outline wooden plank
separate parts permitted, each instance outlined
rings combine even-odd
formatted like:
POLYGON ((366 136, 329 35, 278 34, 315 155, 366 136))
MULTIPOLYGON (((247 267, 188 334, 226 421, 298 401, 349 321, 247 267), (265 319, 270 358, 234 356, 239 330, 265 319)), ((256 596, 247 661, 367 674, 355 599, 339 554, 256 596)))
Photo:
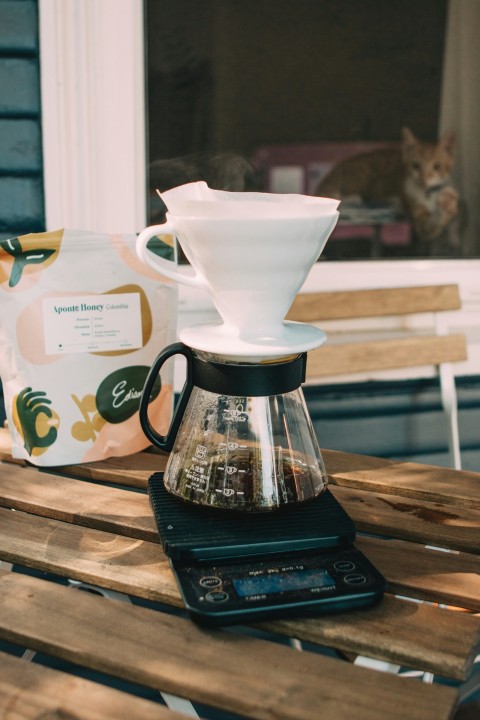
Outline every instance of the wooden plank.
POLYGON ((322 453, 330 480, 333 484, 363 490, 368 490, 440 503, 444 502, 451 506, 470 508, 480 510, 480 473, 465 470, 459 471, 449 468, 387 459, 326 449, 322 449, 322 453))
POLYGON ((480 556, 456 552, 448 553, 414 543, 398 540, 381 540, 372 537, 358 535, 354 544, 366 554, 366 555, 387 579, 389 592, 413 598, 464 608, 474 612, 480 612, 480 556))
POLYGON ((289 320, 308 322, 354 318, 399 315, 460 309, 461 303, 457 284, 432 286, 376 289, 311 293, 302 293, 297 296, 287 316, 289 320))
MULTIPOLYGON (((0 118, 0 170, 6 174, 24 172, 40 173, 42 169, 41 132, 39 120, 0 118)), ((3 28, 3 15, 0 27, 0 48, 1 46, 1 32, 3 28)))
POLYGON ((135 492, 68 478, 14 465, 0 466, 0 505, 98 529, 108 530, 142 539, 157 540, 157 535, 148 499, 145 493, 135 492))
POLYGON ((29 514, 19 511, 13 512, 0 507, 0 559, 120 592, 178 607, 183 607, 179 591, 168 561, 158 542, 149 542, 29 514))
POLYGON ((0 50, 2 53, 21 56, 26 53, 31 54, 38 54, 38 19, 36 3, 31 1, 18 3, 13 0, 8 1, 3 0, 1 10, 0 37, 0 50))
POLYGON ((480 511, 454 507, 407 498, 399 498, 391 495, 357 490, 331 485, 331 491, 355 522, 357 530, 440 547, 474 553, 480 553, 480 511))
POLYGON ((62 467, 62 472, 70 473, 76 477, 108 482, 114 484, 142 488, 146 487, 148 478, 155 472, 164 472, 168 459, 168 454, 151 450, 128 456, 109 458, 100 462, 79 465, 62 467))
MULTIPOLYGON (((9 561, 113 590, 179 607, 183 604, 167 560, 158 545, 32 516, 19 512, 0 510, 0 558, 9 561)), ((390 599, 386 608, 378 606, 355 615, 356 620, 353 625, 348 614, 335 615, 335 641, 340 649, 396 662, 402 655, 402 664, 423 669, 427 666, 436 673, 447 674, 453 671, 459 679, 467 676, 475 650, 475 640, 480 632, 480 619, 457 613, 448 616, 429 606, 419 615, 410 613, 410 605, 399 599, 390 599), (398 617, 408 617, 408 624, 397 637, 398 617), (424 632, 426 625, 437 628, 433 648, 431 634, 424 632), (388 636, 388 644, 378 644, 378 634, 388 636), (377 632, 369 632, 376 622, 377 632)), ((478 604, 480 595, 478 591, 480 559, 461 560, 443 553, 423 551, 416 546, 408 552, 389 543, 360 539, 359 546, 374 560, 397 591, 410 590, 413 597, 418 597, 417 585, 423 588, 427 599, 454 600, 456 604, 465 604, 461 592, 478 604), (442 586, 442 578, 451 590, 450 595, 442 586), (438 589, 438 595, 428 598, 428 593, 438 589), (389 545, 382 552, 381 545, 389 545)), ((332 640, 331 621, 320 618, 309 626, 300 625, 304 640, 307 626, 312 629, 311 641, 329 644, 332 640)), ((270 628, 282 634, 284 626, 272 624, 270 628)))
MULTIPOLYGON (((354 666, 322 655, 304 652, 248 636, 199 628, 187 620, 124 603, 111 602, 38 579, 13 573, 0 574, 0 635, 5 639, 107 673, 242 715, 263 720, 267 717, 317 720, 320 707, 323 720, 336 720, 340 717, 361 720, 405 720, 448 720, 456 703, 457 692, 451 687, 412 682, 392 675, 354 666)), ((416 612, 418 608, 413 605, 410 612, 416 612)))
MULTIPOLYGON (((0 85, 2 92, 0 99, 0 114, 9 116, 16 115, 21 115, 29 117, 38 116, 40 109, 40 94, 37 59, 33 57, 0 57, 0 85)), ((28 195, 24 196, 14 195, 19 188, 12 177, 8 177, 0 186, 3 191, 0 195, 1 202, 0 209, 3 226, 9 227, 8 221, 13 217, 16 221, 22 213, 21 209, 15 201, 19 197, 23 197, 22 206, 25 206, 25 215, 30 218, 31 203, 40 208, 40 201, 43 205, 43 193, 41 200, 36 198, 32 201, 28 195), (8 182, 13 186, 8 193, 8 182), (9 209, 4 213, 4 209, 9 209)))
MULTIPOLYGON (((8 176, 0 175, 0 215, 3 227, 14 229, 15 234, 20 235, 36 231, 44 225, 43 184, 41 174, 37 176, 25 177, 12 175, 8 176), (21 206, 18 203, 18 198, 22 198, 21 206)), ((5 90, 0 96, 0 113, 4 98, 16 99, 17 93, 5 90)), ((2 77, 2 60, 0 56, 0 87, 6 88, 5 76, 2 77)), ((17 82, 11 77, 7 87, 15 86, 17 82)), ((19 77, 18 82, 24 84, 20 86, 26 88, 27 81, 19 77)), ((34 63, 32 70, 38 74, 38 70, 34 63)), ((26 97, 30 93, 26 92, 26 97)))
POLYGON ((307 380, 323 377, 353 373, 430 365, 439 365, 440 363, 462 361, 467 358, 465 337, 461 334, 450 335, 412 336, 384 340, 326 345, 309 352, 306 373, 307 380))
POLYGON ((16 657, 0 652, 0 716, 6 720, 97 720, 159 720, 185 720, 187 716, 170 710, 160 704, 136 697, 112 688, 34 663, 24 661, 16 657))

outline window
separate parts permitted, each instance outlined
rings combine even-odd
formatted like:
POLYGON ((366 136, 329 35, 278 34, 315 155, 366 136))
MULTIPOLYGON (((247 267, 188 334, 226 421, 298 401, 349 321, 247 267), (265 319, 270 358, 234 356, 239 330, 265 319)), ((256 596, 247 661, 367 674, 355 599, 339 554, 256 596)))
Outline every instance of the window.
MULTIPOLYGON (((448 184, 460 192, 460 202, 445 196, 442 177, 434 187, 443 193, 438 204, 429 188, 424 196, 438 216, 449 199, 456 207, 435 226, 442 230, 433 242, 425 241, 412 226, 412 211, 382 200, 355 205, 345 199, 342 222, 327 245, 325 258, 339 260, 380 258, 444 257, 479 257, 480 241, 464 235, 468 217, 470 236, 478 221, 475 216, 475 194, 480 195, 479 176, 463 188, 459 168, 467 162, 464 118, 459 115, 455 95, 458 78, 448 84, 459 35, 451 38, 456 0, 409 0, 394 4, 376 0, 346 0, 341 3, 330 0, 201 0, 146 0, 148 116, 149 221, 158 221, 164 209, 155 192, 189 180, 204 179, 215 187, 314 193, 323 174, 346 154, 372 149, 376 143, 399 146, 403 127, 409 128, 418 139, 435 141, 450 129, 456 130, 457 163, 448 184)), ((467 27, 469 18, 462 18, 459 26, 467 27)))

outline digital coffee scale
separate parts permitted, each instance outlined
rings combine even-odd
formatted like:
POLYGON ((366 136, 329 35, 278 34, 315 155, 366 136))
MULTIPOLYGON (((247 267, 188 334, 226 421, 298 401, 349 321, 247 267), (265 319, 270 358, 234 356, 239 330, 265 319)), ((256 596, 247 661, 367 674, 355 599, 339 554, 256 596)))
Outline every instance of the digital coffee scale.
POLYGON ((369 606, 380 600, 385 590, 385 579, 359 550, 353 545, 356 534, 354 523, 328 489, 318 498, 271 512, 245 513, 198 506, 182 501, 168 493, 164 486, 162 473, 156 473, 149 479, 148 492, 161 540, 174 572, 186 607, 192 619, 201 623, 218 626, 272 618, 330 613, 369 606))

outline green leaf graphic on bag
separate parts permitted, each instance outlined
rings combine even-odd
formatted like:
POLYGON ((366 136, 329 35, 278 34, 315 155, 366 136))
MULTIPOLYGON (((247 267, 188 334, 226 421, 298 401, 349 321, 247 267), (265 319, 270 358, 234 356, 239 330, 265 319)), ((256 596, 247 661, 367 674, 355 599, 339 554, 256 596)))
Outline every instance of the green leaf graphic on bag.
POLYGON ((56 412, 49 407, 51 402, 43 391, 34 391, 31 387, 27 387, 14 397, 12 411, 15 426, 23 438, 25 449, 30 456, 36 456, 41 454, 56 441, 58 432, 59 418, 56 412))
POLYGON ((24 268, 30 264, 39 264, 43 263, 57 251, 47 248, 32 249, 24 251, 18 238, 13 238, 0 241, 0 246, 3 250, 14 258, 14 260, 9 281, 9 287, 14 287, 20 282, 24 268))
POLYGON ((150 239, 147 244, 147 248, 156 255, 168 260, 174 260, 175 254, 174 248, 171 243, 166 241, 167 238, 171 238, 172 236, 164 235, 162 236, 157 236, 150 239))
MULTIPOLYGON (((108 423, 117 424, 123 422, 133 415, 138 409, 143 388, 149 370, 148 366, 130 366, 132 367, 121 368, 108 375, 101 383, 96 394, 96 405, 99 413, 108 423)), ((149 402, 156 398, 160 392, 161 384, 159 376, 155 383, 149 402)))
POLYGON ((76 441, 84 442, 89 440, 94 441, 103 426, 105 421, 97 411, 95 395, 87 394, 83 398, 79 398, 74 394, 71 395, 72 399, 78 408, 84 420, 75 421, 71 429, 71 435, 76 441))

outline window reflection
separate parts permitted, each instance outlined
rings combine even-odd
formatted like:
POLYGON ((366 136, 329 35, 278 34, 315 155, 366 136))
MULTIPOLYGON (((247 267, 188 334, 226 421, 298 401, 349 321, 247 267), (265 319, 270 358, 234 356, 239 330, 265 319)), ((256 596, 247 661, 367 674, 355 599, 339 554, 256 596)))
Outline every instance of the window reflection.
POLYGON ((341 204, 343 216, 321 259, 432 256, 462 256, 461 235, 466 210, 447 165, 448 154, 455 152, 456 138, 442 131, 443 144, 430 155, 422 141, 438 142, 448 0, 408 0, 394 4, 376 0, 243 0, 147 0, 148 103, 150 222, 161 222, 165 210, 154 189, 164 190, 187 181, 203 179, 218 189, 335 194, 339 189, 321 185, 330 169, 350 156, 363 152, 392 152, 408 176, 403 178, 411 190, 414 176, 419 182, 418 206, 390 193, 388 161, 381 171, 365 158, 364 174, 377 172, 376 185, 384 185, 384 193, 363 196, 352 183, 359 163, 344 167, 340 185, 350 191, 341 204))

